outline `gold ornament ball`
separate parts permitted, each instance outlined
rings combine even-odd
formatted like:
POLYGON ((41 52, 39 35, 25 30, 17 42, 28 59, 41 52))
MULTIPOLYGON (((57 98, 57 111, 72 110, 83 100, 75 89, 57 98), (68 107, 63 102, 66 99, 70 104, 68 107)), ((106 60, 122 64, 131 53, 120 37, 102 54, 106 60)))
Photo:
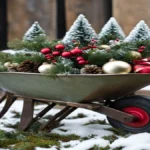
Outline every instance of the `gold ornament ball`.
POLYGON ((52 64, 43 63, 40 67, 39 65, 38 71, 41 73, 50 73, 51 70, 55 67, 57 66, 52 64))
POLYGON ((99 49, 109 49, 112 48, 108 45, 101 45, 100 44, 99 49))
POLYGON ((131 65, 123 61, 113 61, 109 62, 103 65, 102 69, 104 73, 109 74, 126 74, 130 72, 131 72, 132 68, 131 65))
POLYGON ((141 53, 140 53, 136 51, 130 51, 129 54, 134 60, 137 59, 135 60, 140 59, 142 58, 141 53))

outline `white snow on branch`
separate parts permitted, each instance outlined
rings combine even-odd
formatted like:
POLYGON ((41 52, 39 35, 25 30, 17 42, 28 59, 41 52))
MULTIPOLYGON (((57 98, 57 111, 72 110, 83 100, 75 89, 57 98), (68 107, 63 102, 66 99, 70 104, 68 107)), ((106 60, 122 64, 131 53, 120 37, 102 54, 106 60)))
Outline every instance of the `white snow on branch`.
POLYGON ((128 36, 124 41, 127 42, 132 42, 136 41, 149 40, 150 38, 150 30, 147 24, 142 20, 134 27, 134 28, 130 33, 128 36))
POLYGON ((105 36, 110 35, 115 35, 117 39, 118 38, 121 39, 121 40, 125 38, 125 35, 121 27, 118 23, 114 17, 111 17, 110 19, 104 26, 99 34, 99 39, 100 39, 105 36))
POLYGON ((71 40, 87 41, 87 42, 91 40, 92 38, 97 39, 97 36, 94 30, 91 26, 88 21, 85 17, 84 15, 80 14, 73 24, 70 29, 66 34, 62 41, 64 43, 69 43, 73 41, 71 40))
POLYGON ((45 37, 46 35, 45 31, 44 31, 37 21, 35 21, 33 25, 32 23, 32 26, 28 29, 23 38, 24 42, 26 40, 27 41, 31 41, 35 39, 36 37, 41 36, 45 37))

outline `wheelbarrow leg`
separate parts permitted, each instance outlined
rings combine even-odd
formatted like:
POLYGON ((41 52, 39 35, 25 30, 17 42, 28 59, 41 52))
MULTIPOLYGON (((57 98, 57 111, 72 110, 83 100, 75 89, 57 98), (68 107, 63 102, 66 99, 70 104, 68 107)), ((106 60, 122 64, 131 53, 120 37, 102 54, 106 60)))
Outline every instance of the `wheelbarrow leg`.
POLYGON ((33 118, 30 124, 31 125, 35 122, 40 118, 42 117, 50 110, 56 105, 56 103, 52 103, 50 104, 46 107, 40 112, 39 112, 35 118, 33 118))
POLYGON ((4 106, 0 113, 0 117, 1 119, 8 110, 17 98, 18 97, 16 97, 12 94, 7 94, 7 96, 5 94, 2 98, 3 99, 5 99, 5 96, 7 97, 5 105, 4 106))
POLYGON ((24 101, 23 109, 20 123, 18 129, 21 130, 26 130, 30 124, 33 118, 34 104, 34 100, 29 98, 25 98, 24 101))
POLYGON ((49 121, 40 127, 40 130, 50 131, 54 128, 58 126, 59 122, 69 115, 71 113, 76 109, 78 108, 67 106, 66 107, 56 114, 56 115, 49 119, 49 121))
POLYGON ((5 100, 7 96, 6 93, 3 92, 2 97, 0 99, 0 103, 1 103, 5 100))

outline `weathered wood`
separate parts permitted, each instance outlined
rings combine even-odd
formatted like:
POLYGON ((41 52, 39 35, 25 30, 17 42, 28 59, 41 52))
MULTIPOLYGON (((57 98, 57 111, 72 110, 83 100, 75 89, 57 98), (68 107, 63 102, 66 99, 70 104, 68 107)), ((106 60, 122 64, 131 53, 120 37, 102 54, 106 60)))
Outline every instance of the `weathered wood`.
POLYGON ((24 102, 23 109, 21 119, 18 129, 21 130, 26 130, 29 126, 31 123, 33 119, 34 105, 34 100, 30 99, 31 98, 26 98, 25 100, 24 98, 24 102))
POLYGON ((145 20, 148 25, 150 25, 150 14, 149 12, 150 0, 124 0, 126 1, 118 0, 113 0, 113 15, 117 20, 123 28, 126 34, 128 34, 133 28, 140 20, 145 20))
POLYGON ((4 91, 1 95, 0 102, 1 103, 5 100, 7 96, 5 92, 4 91))
POLYGON ((31 125, 38 120, 38 119, 42 117, 50 110, 56 105, 56 103, 52 103, 49 105, 40 112, 39 112, 35 118, 33 118, 30 124, 31 125))
POLYGON ((7 48, 7 1, 5 0, 0 0, 0 50, 2 50, 6 48, 7 48))
POLYGON ((102 27, 108 20, 111 16, 112 15, 111 12, 112 12, 111 9, 112 8, 111 4, 111 0, 66 0, 66 12, 67 30, 68 30, 73 23, 75 19, 76 19, 79 14, 84 14, 89 21, 89 22, 96 31, 98 33, 99 33, 102 27))
POLYGON ((0 112, 0 117, 1 119, 8 110, 17 98, 12 94, 7 94, 7 97, 6 102, 4 106, 0 112))
POLYGON ((38 0, 12 0, 14 1, 9 0, 8 3, 8 20, 9 24, 8 31, 8 35, 9 41, 14 40, 12 39, 17 38, 22 39, 22 37, 24 34, 33 23, 34 21, 38 21, 41 26, 46 32, 50 39, 55 39, 56 37, 56 28, 57 30, 56 23, 56 0, 42 0, 44 1, 38 0))

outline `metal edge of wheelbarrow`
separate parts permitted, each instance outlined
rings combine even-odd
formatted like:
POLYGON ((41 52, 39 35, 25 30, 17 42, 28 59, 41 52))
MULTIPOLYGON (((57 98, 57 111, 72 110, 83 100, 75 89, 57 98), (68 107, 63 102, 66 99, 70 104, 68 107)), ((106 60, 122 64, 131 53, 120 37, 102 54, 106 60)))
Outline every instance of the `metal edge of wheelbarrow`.
POLYGON ((0 86, 3 91, 5 91, 16 94, 24 96, 34 97, 52 100, 66 101, 71 102, 86 102, 101 101, 111 99, 117 99, 124 96, 134 92, 150 84, 150 74, 116 74, 108 75, 104 74, 96 75, 60 75, 55 79, 40 74, 22 73, 0 73, 0 86))

